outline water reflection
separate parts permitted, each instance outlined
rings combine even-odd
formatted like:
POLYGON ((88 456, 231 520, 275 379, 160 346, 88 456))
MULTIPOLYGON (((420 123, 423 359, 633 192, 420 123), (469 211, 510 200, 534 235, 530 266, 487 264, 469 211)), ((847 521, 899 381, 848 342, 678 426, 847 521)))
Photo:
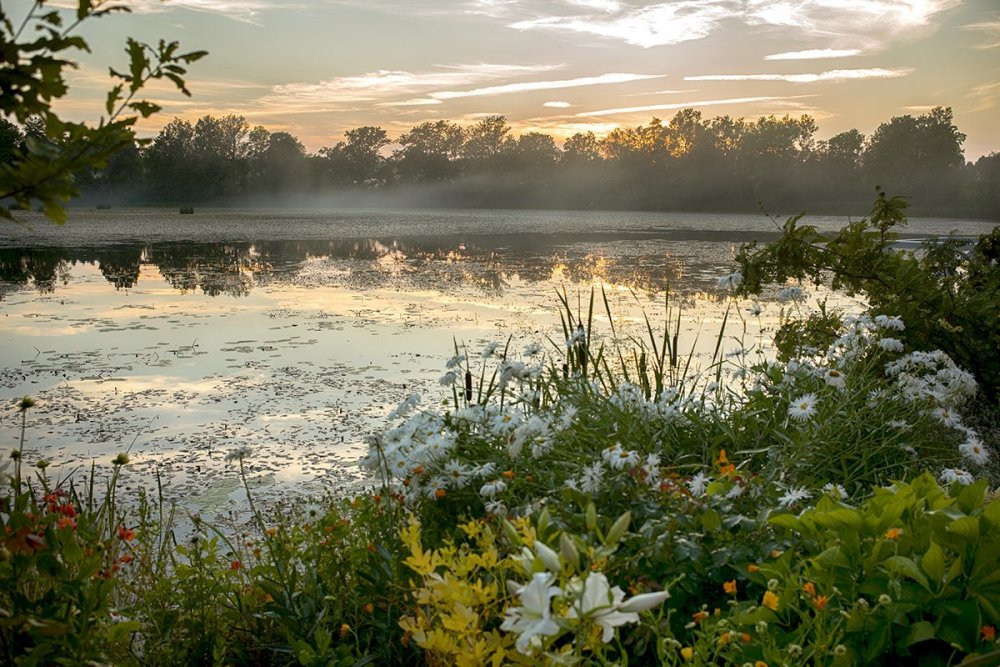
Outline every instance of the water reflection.
POLYGON ((598 280, 643 291, 659 291, 685 277, 686 289, 703 289, 731 253, 732 243, 690 240, 673 242, 641 236, 514 234, 470 237, 447 237, 237 242, 194 242, 178 241, 86 247, 0 248, 0 299, 12 290, 28 288, 51 294, 71 280, 71 268, 78 264, 94 265, 116 291, 135 288, 144 267, 155 267, 171 287, 185 293, 199 291, 210 296, 246 297, 253 289, 268 284, 310 284, 317 280, 337 281, 356 289, 427 287, 446 290, 450 288, 474 289, 501 297, 512 281, 535 283, 554 280, 577 283, 598 280), (698 270, 707 264, 712 271, 698 270))

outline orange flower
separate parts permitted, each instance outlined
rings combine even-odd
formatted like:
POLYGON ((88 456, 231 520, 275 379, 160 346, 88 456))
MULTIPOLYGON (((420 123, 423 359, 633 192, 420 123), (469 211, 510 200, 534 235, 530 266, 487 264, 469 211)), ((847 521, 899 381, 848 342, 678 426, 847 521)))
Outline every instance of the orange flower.
POLYGON ((436 499, 440 499, 444 498, 447 494, 446 490, 441 488, 437 488, 435 492, 435 497, 436 499))
POLYGON ((728 644, 730 640, 731 632, 725 632, 719 637, 718 642, 719 644, 724 646, 728 644))
POLYGON ((815 585, 811 582, 806 582, 802 587, 805 592, 811 597, 815 597, 816 595, 815 585))
POLYGON ((745 632, 740 634, 740 640, 745 644, 749 644, 751 641, 751 635, 745 632))
POLYGON ((693 616, 694 621, 699 623, 708 618, 709 614, 707 611, 701 610, 694 613, 693 616))
POLYGON ((737 593, 737 584, 736 579, 724 582, 723 586, 725 594, 734 595, 737 593))
POLYGON ((133 530, 126 528, 124 525, 120 525, 117 530, 117 535, 120 540, 125 541, 131 541, 135 539, 135 534, 133 530))
POLYGON ((241 569, 243 566, 242 562, 238 560, 233 559, 235 560, 232 560, 230 566, 231 570, 237 570, 241 569))
POLYGON ((783 551, 781 550, 775 549, 770 552, 770 557, 776 559, 780 557, 783 553, 783 551))
POLYGON ((824 611, 827 606, 828 602, 828 597, 824 595, 820 595, 813 599, 813 603, 818 611, 824 611))
POLYGON ((57 523, 57 527, 61 529, 69 528, 76 529, 76 520, 68 516, 62 516, 57 523))
POLYGON ((722 449, 719 453, 716 463, 717 463, 721 466, 724 466, 729 463, 726 450, 722 449))
POLYGON ((425 470, 424 466, 420 465, 416 465, 412 470, 412 475, 417 475, 422 474, 425 470))
POLYGON ((350 625, 346 623, 343 623, 340 628, 340 637, 343 639, 350 631, 350 625))
POLYGON ((900 528, 895 528, 895 527, 887 530, 884 534, 884 538, 887 540, 898 540, 901 536, 904 531, 900 528))
POLYGON ((773 611, 777 611, 780 597, 771 591, 767 591, 763 594, 762 603, 763 606, 773 611))
POLYGON ((134 560, 134 558, 132 554, 123 554, 119 559, 120 562, 124 564, 128 564, 134 560))
POLYGON ((759 660, 758 660, 754 662, 754 667, 768 667, 767 663, 763 661, 759 660))
POLYGON ((509 470, 502 471, 501 476, 507 479, 512 479, 516 476, 513 470, 507 469, 509 470))
POLYGON ((752 574, 756 573, 760 571, 760 567, 757 565, 752 563, 747 565, 747 571, 752 574))
POLYGON ((981 634, 984 641, 989 642, 993 642, 996 637, 996 630, 995 626, 991 625, 986 625, 981 628, 981 634))
POLYGON ((374 612, 374 607, 373 603, 368 603, 362 607, 363 611, 370 614, 374 612))

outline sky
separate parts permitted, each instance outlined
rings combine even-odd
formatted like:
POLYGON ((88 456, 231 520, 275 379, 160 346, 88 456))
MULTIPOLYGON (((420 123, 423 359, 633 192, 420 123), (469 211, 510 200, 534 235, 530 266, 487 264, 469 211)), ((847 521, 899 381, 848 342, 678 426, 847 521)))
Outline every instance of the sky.
MULTIPOLYGON (((346 130, 366 125, 382 126, 394 140, 420 122, 444 119, 468 125, 488 115, 505 115, 516 134, 543 131, 561 140, 577 132, 593 131, 600 136, 617 127, 632 127, 671 117, 681 108, 696 108, 705 116, 812 115, 819 125, 818 140, 855 127, 867 136, 893 116, 922 114, 936 106, 952 106, 957 127, 968 136, 964 145, 968 160, 1000 150, 1000 0, 674 0, 666 2, 603 0, 171 0, 164 2, 135 0, 132 13, 107 16, 80 28, 92 47, 70 79, 71 91, 60 110, 76 120, 97 120, 102 110, 109 65, 125 66, 124 38, 178 40, 184 50, 208 50, 211 55, 191 66, 188 77, 191 99, 158 84, 146 96, 164 106, 162 113, 140 125, 139 135, 151 136, 174 117, 195 121, 203 115, 242 114, 250 124, 295 134, 311 153, 342 140, 346 130)), ((31 3, 23 0, 2 3, 9 16, 18 21, 31 3)))

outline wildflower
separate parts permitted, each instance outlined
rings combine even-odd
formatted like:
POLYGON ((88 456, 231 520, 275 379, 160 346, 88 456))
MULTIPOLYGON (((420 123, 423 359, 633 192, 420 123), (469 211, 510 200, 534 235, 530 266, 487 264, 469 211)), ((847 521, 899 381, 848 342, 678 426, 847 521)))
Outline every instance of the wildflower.
POLYGON ((970 434, 967 440, 959 446, 959 451, 968 459, 977 465, 984 466, 989 460, 989 453, 979 438, 973 434, 970 434))
POLYGON ((816 406, 817 402, 817 398, 815 394, 809 393, 797 399, 788 406, 788 413, 790 417, 798 421, 806 421, 812 418, 816 414, 817 410, 816 406))
POLYGON ((878 599, 878 603, 882 606, 886 606, 892 603, 892 599, 889 595, 885 594, 881 594, 878 599))
POLYGON ((959 483, 965 485, 970 485, 974 480, 971 474, 964 470, 956 468, 946 468, 941 471, 939 478, 944 484, 959 483))
POLYGON ((39 469, 41 470, 45 470, 50 464, 47 460, 41 459, 36 462, 35 466, 39 469))
POLYGON ((738 287, 743 281, 743 276, 741 272, 736 271, 730 274, 717 278, 717 287, 720 289, 728 289, 738 287))
POLYGON ((447 491, 442 488, 437 488, 434 492, 435 499, 442 499, 447 496, 447 491))
POLYGON ((135 532, 131 529, 126 528, 124 525, 119 525, 117 531, 117 535, 119 539, 126 542, 131 541, 135 539, 135 532))
POLYGON ((551 585, 555 577, 547 572, 534 573, 530 584, 517 587, 516 595, 520 598, 522 606, 510 606, 506 611, 501 630, 518 632, 518 637, 515 643, 516 650, 525 655, 530 654, 529 647, 535 637, 553 636, 559 634, 561 628, 552 620, 549 600, 562 592, 559 587, 551 585))
POLYGON ((506 484, 501 478, 485 484, 480 488, 479 495, 485 498, 493 498, 507 489, 506 484))
POLYGON ((801 646, 793 643, 788 645, 787 648, 790 657, 795 658, 801 656, 803 650, 801 646))
POLYGON ((686 483, 692 496, 699 497, 705 494, 708 484, 712 479, 703 473, 705 472, 699 472, 686 483))
POLYGON ((758 303, 754 303, 745 310, 753 316, 756 317, 760 316, 763 310, 762 306, 758 303))
POLYGON ((885 531, 884 536, 886 540, 896 541, 900 538, 903 532, 902 528, 893 527, 885 531))
POLYGON ((240 560, 233 559, 235 560, 232 560, 230 565, 230 569, 235 571, 240 569, 244 566, 240 560))
POLYGON ((346 623, 342 623, 340 630, 340 635, 341 639, 345 638, 351 629, 350 625, 346 623))
POLYGON ((805 592, 811 597, 816 597, 816 592, 815 585, 811 582, 806 582, 802 587, 804 592, 805 592))
POLYGON ((19 411, 24 412, 36 405, 36 401, 32 397, 25 395, 18 403, 18 407, 19 411))
POLYGON ((874 319, 875 324, 881 328, 890 329, 901 331, 905 330, 905 325, 900 316, 895 316, 877 315, 874 319))
POLYGON ((995 626, 991 625, 986 625, 981 628, 980 632, 985 642, 993 642, 996 637, 996 630, 995 626))
POLYGON ((708 611, 703 610, 694 613, 692 616, 695 622, 699 623, 705 620, 709 615, 708 611))
POLYGON ((760 571, 760 567, 755 564, 751 563, 747 565, 747 569, 748 573, 754 574, 760 571))
POLYGON ((580 486, 580 491, 587 493, 596 493, 601 487, 604 475, 604 469, 601 461, 597 461, 589 466, 585 466, 581 473, 580 486))
POLYGON ((225 455, 224 460, 227 464, 233 461, 240 461, 240 462, 249 457, 252 451, 250 447, 246 446, 242 446, 233 450, 232 450, 225 455))
POLYGON ((767 621, 761 620, 756 623, 755 627, 758 633, 761 634, 765 633, 767 631, 768 625, 767 621))
POLYGON ((442 386, 449 386, 453 385, 457 381, 458 375, 454 370, 445 372, 438 380, 438 383, 442 386))
POLYGON ((896 353, 900 353, 904 351, 904 346, 902 342, 895 338, 889 337, 885 337, 880 339, 876 344, 885 351, 896 353))
POLYGON ((846 378, 841 372, 835 369, 828 369, 824 375, 824 379, 827 385, 840 389, 844 389, 846 386, 846 378))
POLYGON ((794 487, 788 489, 778 500, 779 506, 786 509, 801 501, 807 500, 811 497, 811 493, 803 487, 794 487))
POLYGON ((686 661, 690 661, 693 657, 693 652, 694 654, 693 648, 688 646, 689 647, 684 647, 680 650, 680 654, 682 658, 686 661))
POLYGON ((769 590, 763 594, 761 605, 773 611, 777 610, 780 599, 778 595, 769 590))
POLYGON ((112 460, 112 464, 116 466, 122 466, 127 464, 131 461, 127 453, 120 453, 112 460))
POLYGON ((651 609, 661 604, 671 596, 667 591, 659 591, 655 592, 645 593, 633 596, 626 601, 620 606, 620 610, 624 612, 639 612, 651 609))
POLYGON ((74 530, 76 529, 76 522, 74 518, 67 516, 62 516, 57 523, 57 527, 60 529, 70 528, 74 530))
POLYGON ((767 663, 761 660, 758 660, 754 662, 754 666, 752 667, 768 667, 767 663))
POLYGON ((571 348, 578 343, 586 343, 586 333, 582 324, 580 324, 575 331, 566 342, 566 347, 571 348))
POLYGON ((507 514, 508 510, 506 506, 502 501, 495 500, 491 500, 484 503, 484 509, 488 514, 496 516, 503 516, 507 514))
POLYGON ((737 584, 736 579, 724 582, 723 587, 725 593, 731 595, 736 595, 737 591, 737 584))
POLYGON ((636 612, 621 612, 620 608, 625 594, 618 586, 611 587, 605 575, 600 572, 591 572, 584 582, 582 594, 569 610, 568 617, 573 618, 586 618, 598 626, 602 628, 602 641, 608 643, 614 637, 614 628, 624 624, 638 622, 638 616, 636 612))
POLYGON ((780 585, 780 582, 776 578, 772 578, 767 581, 767 587, 769 591, 776 591, 780 585))
POLYGON ((488 358, 494 355, 495 351, 500 347, 500 343, 497 341, 490 341, 484 348, 481 354, 482 358, 488 358))
POLYGON ((543 348, 540 344, 536 343, 530 343, 523 351, 523 355, 527 357, 532 357, 536 356, 542 352, 543 348))
POLYGON ((841 656, 846 655, 847 649, 845 645, 841 644, 837 644, 833 649, 833 653, 837 656, 841 656))
POLYGON ((802 289, 798 287, 786 287, 779 290, 776 296, 779 301, 796 301, 801 299, 804 297, 804 293, 802 289))
POLYGON ((828 604, 828 596, 823 595, 819 595, 813 599, 813 603, 818 611, 824 611, 828 604))
POLYGON ((447 360, 446 365, 446 369, 451 370, 460 367, 462 363, 466 362, 466 354, 459 354, 454 356, 447 360))

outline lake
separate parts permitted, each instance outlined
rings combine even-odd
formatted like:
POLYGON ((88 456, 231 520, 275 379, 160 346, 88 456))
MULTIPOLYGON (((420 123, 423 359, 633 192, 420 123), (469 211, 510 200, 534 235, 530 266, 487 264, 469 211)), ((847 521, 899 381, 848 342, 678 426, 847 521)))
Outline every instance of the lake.
MULTIPOLYGON (((777 238, 777 223, 763 216, 703 214, 534 211, 288 211, 205 209, 188 216, 162 209, 74 210, 67 225, 55 226, 33 213, 22 224, 0 223, 0 439, 10 447, 21 437, 17 399, 30 393, 39 403, 29 414, 25 448, 26 462, 51 461, 47 474, 60 477, 95 463, 104 475, 117 452, 131 452, 124 482, 129 489, 147 485, 159 473, 166 496, 194 509, 221 510, 239 499, 237 471, 224 455, 238 446, 251 446, 250 474, 261 493, 272 498, 337 491, 364 481, 353 462, 364 452, 366 436, 386 423, 386 415, 412 392, 421 394, 424 406, 451 399, 451 389, 438 382, 457 346, 478 363, 480 352, 492 341, 507 343, 512 357, 533 342, 543 345, 551 359, 562 354, 558 291, 585 316, 592 289, 605 289, 618 336, 645 336, 644 312, 661 329, 668 285, 671 307, 682 307, 681 349, 702 358, 712 352, 728 307, 725 347, 750 346, 775 324, 781 305, 767 303, 760 319, 722 298, 716 279, 732 270, 732 259, 741 242, 777 238)), ((912 219, 904 236, 914 239, 950 233, 978 236, 995 225, 973 221, 912 219)), ((595 335, 611 335, 599 291, 595 335)), ((807 221, 829 231, 844 225, 846 218, 816 217, 807 221)))

